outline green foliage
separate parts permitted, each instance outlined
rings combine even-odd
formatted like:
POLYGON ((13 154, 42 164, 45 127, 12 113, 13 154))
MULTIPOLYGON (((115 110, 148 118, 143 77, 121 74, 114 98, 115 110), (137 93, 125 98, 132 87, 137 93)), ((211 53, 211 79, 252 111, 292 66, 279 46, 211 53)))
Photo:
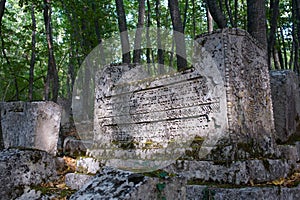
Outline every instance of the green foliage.
MULTIPOLYGON (((33 100, 42 100, 44 95, 44 87, 47 74, 48 58, 47 44, 43 14, 44 0, 18 0, 20 1, 7 0, 1 29, 0 52, 0 101, 23 100, 28 100, 29 72, 32 49, 31 38, 32 31, 31 12, 32 7, 35 7, 36 29, 36 59, 34 73, 34 79, 33 100)), ((72 84, 77 73, 86 56, 90 53, 92 49, 98 45, 101 39, 104 40, 110 38, 114 33, 118 32, 118 28, 115 4, 114 0, 97 0, 81 1, 77 0, 63 1, 57 1, 51 0, 52 14, 52 28, 54 44, 53 45, 55 57, 57 64, 60 87, 59 95, 64 98, 68 98, 72 89, 72 84)), ((293 31, 298 23, 292 13, 292 0, 280 1, 279 7, 280 11, 280 16, 278 20, 278 29, 276 35, 276 48, 282 57, 283 62, 281 68, 293 68, 293 56, 300 53, 295 51, 295 45, 300 42, 295 40, 297 31, 293 31)), ((188 6, 186 16, 185 35, 193 41, 194 36, 207 32, 207 21, 205 1, 190 0, 188 6)), ((222 0, 222 9, 227 19, 229 27, 235 27, 246 29, 247 23, 247 12, 246 1, 240 0, 235 1, 227 1, 228 5, 222 0)), ((128 29, 133 29, 137 27, 138 11, 138 1, 134 1, 124 0, 128 29)), ((160 15, 161 28, 171 30, 172 26, 168 5, 166 0, 161 0, 160 15)), ((157 24, 156 5, 156 1, 150 1, 150 8, 145 7, 146 13, 150 12, 151 27, 156 28, 157 24)), ((176 66, 176 62, 172 57, 172 52, 165 52, 164 57, 166 66, 176 66)), ((182 21, 184 20, 185 12, 185 1, 179 1, 182 21)), ((157 49, 151 49, 151 62, 157 63, 157 49)), ((152 74, 157 74, 158 66, 152 64, 149 70, 152 74)), ((270 27, 270 12, 268 12, 268 27, 270 27)), ((146 62, 145 49, 142 58, 144 63, 146 62)), ((78 88, 83 85, 84 81, 80 82, 78 88)), ((147 25, 147 17, 145 17, 145 25, 147 25)), ((270 7, 268 2, 265 6, 270 7)), ((93 86, 93 80, 90 85, 93 86)))

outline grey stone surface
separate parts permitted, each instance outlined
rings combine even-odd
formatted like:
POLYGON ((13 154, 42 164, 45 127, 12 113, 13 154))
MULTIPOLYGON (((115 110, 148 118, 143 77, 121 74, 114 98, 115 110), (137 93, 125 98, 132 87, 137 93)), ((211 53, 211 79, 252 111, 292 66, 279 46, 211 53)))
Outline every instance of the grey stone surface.
POLYGON ((93 176, 84 174, 70 173, 69 173, 65 175, 65 180, 66 186, 74 190, 78 190, 85 184, 93 178, 93 176))
POLYGON ((8 149, 0 152, 0 194, 1 198, 6 199, 12 199, 17 197, 23 193, 23 187, 28 186, 37 185, 43 183, 56 179, 56 167, 54 157, 45 152, 36 150, 30 150, 8 149))
POLYGON ((76 137, 69 136, 65 138, 63 144, 63 150, 64 154, 72 156, 83 156, 86 154, 87 148, 91 146, 94 143, 91 141, 87 141, 74 138, 76 137))
POLYGON ((293 171, 296 166, 296 162, 289 161, 283 160, 278 160, 265 159, 261 160, 256 160, 236 161, 232 163, 228 163, 216 164, 211 161, 189 161, 179 160, 174 164, 169 166, 163 169, 170 173, 178 174, 181 176, 185 177, 189 180, 197 180, 207 182, 225 183, 228 184, 243 185, 253 183, 264 183, 284 177, 286 177, 293 171))
POLYGON ((48 152, 51 154, 56 154, 57 150, 57 143, 59 135, 60 120, 61 114, 61 108, 56 104, 52 102, 0 102, 1 112, 1 120, 4 148, 15 147, 20 147, 33 148, 43 150, 48 152))
POLYGON ((40 200, 42 196, 42 195, 40 191, 35 191, 37 190, 30 189, 30 187, 26 187, 24 190, 23 194, 14 200, 40 200))
POLYGON ((76 161, 76 172, 88 174, 95 174, 101 170, 101 166, 103 165, 101 162, 93 158, 83 157, 79 157, 76 161))
POLYGON ((191 185, 187 187, 187 200, 213 199, 216 200, 242 200, 240 199, 247 200, 259 199, 268 200, 296 200, 300 198, 300 187, 289 188, 283 187, 256 187, 234 188, 220 188, 208 186, 200 185, 191 185))
POLYGON ((105 168, 102 172, 94 177, 91 181, 86 184, 76 193, 70 197, 70 200, 97 199, 113 199, 117 200, 128 199, 134 200, 139 199, 162 199, 163 197, 166 199, 185 199, 186 194, 185 191, 185 183, 184 179, 174 178, 171 180, 161 180, 157 178, 146 177, 140 174, 135 174, 131 172, 119 170, 115 170, 111 168, 105 168))
POLYGON ((274 116, 276 132, 276 137, 277 141, 282 143, 288 141, 291 136, 296 134, 297 129, 298 127, 298 135, 300 135, 300 101, 299 92, 300 94, 298 77, 293 71, 287 70, 280 71, 270 71, 271 83, 272 95, 274 116))
POLYGON ((166 166, 184 154, 187 159, 226 160, 252 159, 274 154, 274 125, 269 75, 266 58, 266 52, 247 32, 237 29, 226 29, 207 35, 203 35, 196 39, 195 54, 193 68, 180 72, 174 72, 156 77, 151 77, 141 65, 116 65, 107 66, 99 72, 96 78, 95 123, 94 150, 89 151, 90 155, 106 160, 109 165, 123 169, 138 170, 146 166, 166 166), (198 143, 190 148, 190 144, 198 139, 198 143))

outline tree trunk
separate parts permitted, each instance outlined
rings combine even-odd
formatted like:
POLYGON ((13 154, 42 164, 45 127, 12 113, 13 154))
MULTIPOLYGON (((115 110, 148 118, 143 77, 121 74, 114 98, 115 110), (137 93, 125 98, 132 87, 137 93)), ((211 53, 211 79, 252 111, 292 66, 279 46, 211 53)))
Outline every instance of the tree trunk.
POLYGON ((129 36, 128 38, 127 26, 126 17, 124 7, 123 0, 115 0, 116 5, 116 9, 118 18, 118 24, 120 33, 122 50, 122 62, 125 63, 131 63, 130 51, 129 36))
POLYGON ((183 32, 185 32, 186 22, 187 24, 187 17, 188 9, 189 5, 188 7, 189 1, 190 0, 186 0, 185 3, 184 15, 183 26, 183 32))
POLYGON ((207 27, 208 33, 212 33, 213 31, 213 19, 209 10, 208 6, 206 6, 206 10, 207 20, 207 27))
POLYGON ((156 13, 157 31, 157 45, 158 51, 157 49, 158 59, 158 72, 159 74, 163 74, 165 73, 164 64, 164 52, 162 48, 161 37, 161 23, 160 19, 161 15, 160 10, 160 0, 156 0, 156 7, 155 11, 156 13))
POLYGON ((139 63, 141 62, 141 58, 142 50, 141 51, 142 34, 144 25, 145 11, 145 0, 139 0, 139 4, 138 19, 137 29, 135 35, 135 39, 133 57, 133 63, 139 63))
POLYGON ((232 27, 235 27, 234 19, 233 18, 232 11, 229 4, 228 0, 225 0, 226 9, 228 14, 230 23, 232 27))
POLYGON ((295 43, 295 50, 294 67, 294 71, 298 73, 300 73, 300 65, 299 61, 300 55, 300 4, 299 0, 293 0, 293 3, 294 17, 297 17, 292 19, 296 19, 294 23, 294 26, 296 30, 296 33, 294 37, 295 43))
POLYGON ((265 1, 263 0, 247 0, 247 14, 248 22, 247 26, 248 28, 248 32, 266 48, 267 48, 267 40, 266 21, 266 16, 265 1))
POLYGON ((172 22, 176 47, 177 66, 177 70, 181 71, 187 68, 186 51, 186 47, 184 34, 183 25, 180 17, 180 13, 179 9, 178 0, 168 0, 168 4, 170 11, 172 22))
POLYGON ((0 36, 3 37, 1 36, 2 30, 2 19, 4 14, 5 8, 5 6, 6 0, 0 0, 0 36))
POLYGON ((30 62, 29 79, 29 90, 28 95, 29 101, 32 101, 33 99, 33 92, 34 74, 34 70, 35 60, 36 54, 35 56, 36 50, 36 27, 35 10, 35 6, 36 5, 32 4, 31 9, 32 27, 32 37, 31 58, 30 62))
POLYGON ((227 21, 224 15, 224 14, 218 6, 217 0, 206 0, 209 10, 214 20, 220 29, 222 29, 226 27, 227 27, 227 21))
POLYGON ((271 68, 271 59, 272 49, 274 49, 275 42, 276 38, 277 22, 279 13, 279 0, 271 0, 270 3, 271 19, 270 26, 270 30, 268 40, 268 64, 270 70, 271 68))
POLYGON ((151 61, 150 54, 151 56, 150 47, 151 46, 150 42, 149 29, 151 25, 151 13, 150 2, 151 1, 147 0, 147 22, 146 37, 147 43, 146 56, 148 72, 150 75, 151 71, 151 61))
POLYGON ((52 31, 51 20, 51 4, 50 6, 51 0, 44 0, 44 14, 43 12, 44 18, 46 33, 46 35, 48 51, 48 70, 46 83, 45 90, 45 98, 46 100, 50 100, 50 96, 49 95, 51 89, 52 95, 51 101, 57 102, 59 86, 58 73, 57 71, 55 57, 54 58, 53 41, 52 31))

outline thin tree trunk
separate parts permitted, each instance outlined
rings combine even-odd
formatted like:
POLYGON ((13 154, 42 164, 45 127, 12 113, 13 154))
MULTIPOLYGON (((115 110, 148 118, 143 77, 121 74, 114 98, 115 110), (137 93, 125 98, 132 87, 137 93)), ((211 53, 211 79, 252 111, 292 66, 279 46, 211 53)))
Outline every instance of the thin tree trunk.
POLYGON ((234 26, 235 29, 237 27, 238 17, 238 6, 239 8, 238 0, 235 0, 234 6, 235 10, 234 16, 235 20, 233 21, 235 21, 234 26))
POLYGON ((247 14, 248 22, 247 26, 248 28, 248 32, 265 47, 267 48, 267 40, 266 21, 266 14, 265 1, 263 0, 247 0, 247 14))
POLYGON ((157 45, 158 51, 157 49, 158 59, 158 72, 159 74, 163 74, 165 73, 164 64, 164 52, 162 48, 161 37, 161 24, 160 19, 161 15, 160 10, 160 0, 156 0, 156 6, 155 10, 156 14, 157 30, 157 45))
POLYGON ((278 36, 278 40, 279 42, 281 37, 281 43, 283 43, 279 46, 282 46, 283 50, 284 60, 284 64, 285 68, 288 68, 288 64, 287 51, 286 45, 283 32, 283 28, 281 26, 280 29, 280 36, 278 36))
POLYGON ((44 18, 46 33, 47 44, 48 50, 48 72, 47 76, 45 94, 45 98, 46 100, 50 100, 50 95, 49 97, 50 89, 52 89, 52 101, 57 102, 59 86, 58 73, 57 71, 55 57, 54 58, 53 41, 52 31, 51 20, 51 13, 52 13, 50 4, 52 0, 44 0, 44 18))
POLYGON ((277 22, 279 14, 279 0, 270 0, 271 19, 270 26, 270 30, 268 40, 268 62, 269 70, 271 67, 271 57, 272 51, 274 48, 276 38, 277 22))
POLYGON ((213 19, 209 10, 208 6, 206 6, 206 10, 207 20, 207 29, 209 33, 212 33, 213 31, 213 19))
POLYGON ((147 43, 146 56, 148 71, 149 75, 151 72, 151 61, 150 54, 151 56, 150 47, 151 46, 150 42, 149 29, 151 25, 151 17, 150 19, 151 13, 150 2, 151 1, 147 0, 147 22, 146 37, 147 41, 146 41, 147 43))
POLYGON ((235 25, 232 13, 228 0, 225 0, 225 4, 226 8, 229 18, 230 23, 233 28, 235 25))
POLYGON ((190 0, 185 0, 185 6, 184 13, 183 28, 183 32, 185 32, 186 22, 187 24, 187 17, 188 9, 189 5, 188 7, 189 1, 190 0))
POLYGON ((121 39, 122 53, 122 62, 125 63, 131 63, 129 38, 127 31, 127 25, 125 12, 124 7, 123 0, 115 0, 117 13, 118 17, 118 22, 120 34, 121 39))
POLYGON ((273 57, 275 69, 278 70, 282 69, 281 63, 279 58, 278 49, 277 51, 276 47, 274 47, 273 52, 273 57))
POLYGON ((294 38, 296 42, 295 45, 295 54, 294 65, 295 72, 296 72, 300 73, 300 62, 299 64, 300 50, 299 52, 300 48, 300 4, 299 0, 293 0, 294 3, 293 4, 294 9, 293 9, 295 13, 294 16, 297 17, 292 19, 296 19, 294 23, 295 28, 296 26, 296 31, 295 38, 294 38))
POLYGON ((176 48, 177 66, 177 70, 181 71, 187 68, 186 51, 186 47, 184 35, 183 25, 180 17, 180 13, 179 9, 178 0, 168 0, 168 3, 170 11, 173 26, 176 48))
POLYGON ((139 63, 141 62, 141 58, 142 50, 141 51, 142 34, 144 25, 145 13, 145 0, 139 0, 139 4, 138 19, 137 29, 135 35, 135 39, 133 57, 133 63, 139 63))
POLYGON ((2 19, 4 15, 5 7, 6 0, 1 0, 0 3, 0 37, 2 37, 1 32, 2 34, 2 19))
POLYGON ((195 18, 196 14, 195 1, 196 0, 192 0, 192 10, 193 16, 192 14, 193 18, 192 17, 193 24, 192 22, 193 26, 193 38, 195 38, 196 34, 196 16, 195 18))
POLYGON ((35 60, 36 54, 35 56, 36 50, 36 27, 35 10, 35 6, 36 5, 32 4, 31 9, 32 28, 32 37, 31 58, 30 62, 29 79, 29 91, 28 95, 29 101, 32 101, 33 99, 33 92, 34 74, 34 70, 35 60))
POLYGON ((223 12, 221 10, 218 5, 217 0, 206 0, 207 2, 208 7, 211 14, 214 20, 220 29, 222 29, 226 27, 227 27, 227 21, 225 17, 223 12))

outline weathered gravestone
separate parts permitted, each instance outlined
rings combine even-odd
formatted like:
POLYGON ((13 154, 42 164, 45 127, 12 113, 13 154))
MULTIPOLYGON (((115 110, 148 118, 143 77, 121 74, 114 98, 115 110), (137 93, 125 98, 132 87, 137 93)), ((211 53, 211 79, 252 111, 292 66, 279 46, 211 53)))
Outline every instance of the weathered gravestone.
POLYGON ((56 104, 52 102, 0 102, 1 112, 1 119, 3 142, 5 148, 14 147, 21 147, 38 149, 46 151, 51 154, 56 154, 57 149, 57 145, 59 134, 60 121, 61 113, 61 108, 56 104))
POLYGON ((95 131, 94 142, 94 149, 90 149, 90 154, 100 159, 107 160, 108 164, 119 168, 135 170, 153 170, 169 164, 181 156, 193 159, 200 159, 223 160, 254 157, 273 153, 273 139, 274 127, 269 76, 264 49, 244 31, 235 29, 225 29, 210 35, 204 35, 196 40, 195 53, 193 67, 183 71, 171 73, 155 77, 151 77, 144 66, 132 65, 107 66, 99 72, 96 78, 96 93, 94 127, 95 131))
POLYGON ((293 136, 300 136, 300 99, 299 92, 300 94, 298 76, 294 72, 287 70, 280 71, 271 71, 270 73, 272 94, 274 115, 276 134, 276 138, 277 142, 282 143, 287 142, 293 136))

